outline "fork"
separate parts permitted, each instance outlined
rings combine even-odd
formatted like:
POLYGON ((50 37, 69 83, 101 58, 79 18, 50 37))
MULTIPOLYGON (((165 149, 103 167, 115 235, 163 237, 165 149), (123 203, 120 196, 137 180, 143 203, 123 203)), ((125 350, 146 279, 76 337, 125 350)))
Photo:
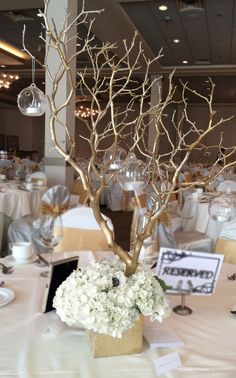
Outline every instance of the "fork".
POLYGON ((14 270, 12 266, 10 266, 8 267, 1 263, 0 262, 0 266, 2 267, 2 273, 5 274, 9 274, 13 273, 14 270))

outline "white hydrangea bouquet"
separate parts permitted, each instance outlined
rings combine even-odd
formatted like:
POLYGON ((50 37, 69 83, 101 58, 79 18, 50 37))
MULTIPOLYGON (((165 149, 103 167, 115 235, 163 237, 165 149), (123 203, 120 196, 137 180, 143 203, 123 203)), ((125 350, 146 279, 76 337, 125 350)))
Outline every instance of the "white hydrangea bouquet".
POLYGON ((170 315, 170 307, 163 290, 159 282, 152 271, 140 265, 134 274, 128 277, 124 275, 125 268, 125 264, 118 259, 93 262, 73 272, 59 287, 54 298, 53 304, 59 317, 63 321, 70 326, 82 326, 86 329, 120 338, 124 332, 131 328, 140 315, 149 316, 151 320, 156 320, 161 321, 170 315))

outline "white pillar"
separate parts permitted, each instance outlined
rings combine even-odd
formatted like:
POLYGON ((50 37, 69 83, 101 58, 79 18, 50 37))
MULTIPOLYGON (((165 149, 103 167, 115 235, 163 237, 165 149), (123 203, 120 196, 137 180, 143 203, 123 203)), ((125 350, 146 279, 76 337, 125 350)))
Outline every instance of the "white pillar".
MULTIPOLYGON (((45 150, 44 157, 45 172, 48 178, 48 184, 51 186, 59 184, 71 187, 74 180, 74 170, 69 166, 67 166, 64 160, 52 146, 49 125, 50 110, 48 105, 45 116, 45 150)), ((48 20, 53 19, 59 33, 65 18, 66 13, 71 15, 67 21, 68 24, 77 16, 77 1, 73 0, 50 0, 48 10, 48 20)), ((75 98, 72 98, 71 103, 64 110, 60 112, 59 119, 62 123, 66 124, 71 136, 72 140, 74 140, 75 130, 75 121, 74 110, 75 98)), ((70 87, 67 75, 64 75, 59 84, 59 89, 56 98, 56 104, 61 104, 65 102, 69 93, 70 87)), ((55 75, 61 62, 54 49, 50 49, 46 62, 52 75, 55 75)), ((70 38, 71 36, 76 35, 76 25, 69 30, 66 40, 71 39, 67 49, 67 56, 70 57, 76 52, 76 38, 70 38)), ((60 144, 66 147, 66 134, 64 129, 58 122, 56 125, 58 140, 60 144)), ((47 74, 45 80, 46 93, 50 96, 52 84, 47 74)), ((76 75, 76 60, 74 59, 70 65, 75 81, 76 75)))
MULTIPOLYGON (((150 107, 152 107, 156 105, 161 101, 162 85, 162 80, 160 77, 159 81, 156 76, 152 76, 151 79, 153 82, 156 78, 157 79, 153 84, 151 90, 151 94, 150 107)), ((155 118, 151 115, 150 116, 150 123, 148 133, 148 148, 149 152, 152 149, 154 141, 156 137, 156 122, 155 118)), ((160 140, 158 140, 157 151, 158 149, 160 140)))

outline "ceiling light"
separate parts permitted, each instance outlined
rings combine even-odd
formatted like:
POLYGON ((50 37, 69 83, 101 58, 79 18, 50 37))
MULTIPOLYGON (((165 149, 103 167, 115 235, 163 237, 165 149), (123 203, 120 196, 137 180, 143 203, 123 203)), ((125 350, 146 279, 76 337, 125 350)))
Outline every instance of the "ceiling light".
POLYGON ((5 51, 9 53, 10 54, 22 59, 28 59, 30 58, 29 55, 7 43, 2 41, 0 41, 0 49, 5 51))
POLYGON ((203 0, 177 0, 177 6, 180 12, 188 11, 204 11, 203 0))
POLYGON ((180 41, 180 39, 176 38, 174 39, 173 40, 174 43, 179 43, 180 41))
POLYGON ((159 8, 158 9, 161 11, 165 11, 169 8, 165 5, 161 5, 157 7, 159 8))
POLYGON ((14 81, 19 79, 19 76, 18 75, 8 74, 3 73, 1 74, 0 75, 0 89, 3 88, 4 88, 8 89, 12 83, 14 81))
POLYGON ((187 64, 189 62, 187 60, 183 60, 182 62, 183 64, 187 64))

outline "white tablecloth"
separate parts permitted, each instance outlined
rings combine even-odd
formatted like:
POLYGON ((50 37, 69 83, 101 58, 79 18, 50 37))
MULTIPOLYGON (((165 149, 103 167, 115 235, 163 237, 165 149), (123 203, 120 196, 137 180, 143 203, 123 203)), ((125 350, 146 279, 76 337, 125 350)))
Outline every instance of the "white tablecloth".
POLYGON ((34 216, 38 214, 39 205, 41 200, 41 198, 47 188, 41 188, 34 190, 30 191, 22 190, 14 187, 8 188, 4 185, 0 191, 0 212, 4 213, 14 220, 15 220, 28 215, 34 216))
MULTIPOLYGON (((182 362, 182 366, 160 377, 167 377, 182 378, 186 377, 207 378, 236 378, 236 344, 235 340, 236 324, 236 315, 232 315, 229 311, 236 302, 236 281, 227 280, 227 275, 232 274, 236 271, 235 265, 224 264, 215 293, 211 296, 195 296, 187 297, 187 305, 192 308, 193 312, 190 316, 181 316, 173 313, 165 323, 184 341, 184 346, 177 349, 165 349, 151 350, 144 341, 143 353, 134 355, 95 359, 91 356, 83 330, 75 329, 62 324, 53 311, 46 315, 41 313, 41 307, 45 282, 38 274, 43 270, 34 264, 16 265, 14 273, 8 276, 0 273, 0 280, 4 279, 6 287, 14 290, 16 296, 12 302, 0 308, 0 330, 1 334, 0 351, 0 377, 23 378, 109 378, 113 377, 136 378, 153 378, 157 376, 154 366, 154 361, 160 357, 177 350, 182 362)), ((170 300, 173 306, 181 301, 178 296, 172 296, 170 300)), ((100 259, 104 253, 99 253, 100 259)))

